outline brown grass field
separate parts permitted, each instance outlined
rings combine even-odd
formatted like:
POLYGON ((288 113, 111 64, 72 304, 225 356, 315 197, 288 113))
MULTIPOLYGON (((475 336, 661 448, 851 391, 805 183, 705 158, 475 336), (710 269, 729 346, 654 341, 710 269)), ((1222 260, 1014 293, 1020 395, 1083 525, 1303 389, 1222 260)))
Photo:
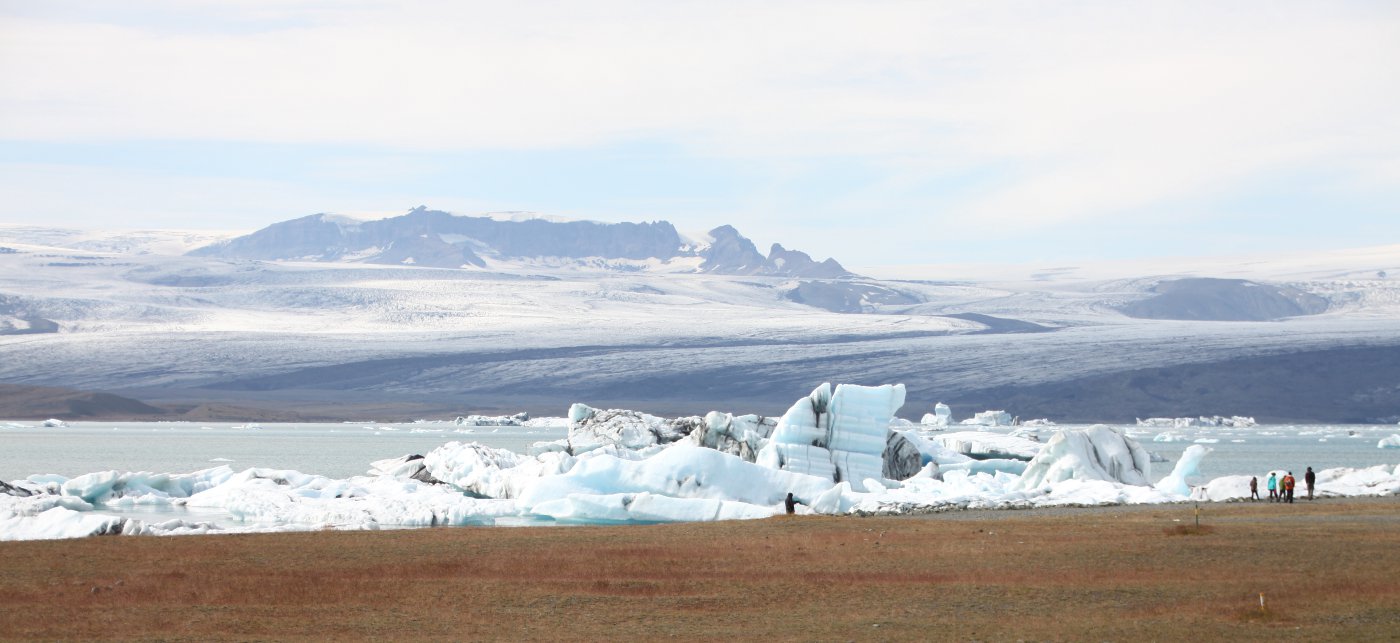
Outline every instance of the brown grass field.
POLYGON ((177 537, 104 537, 65 541, 0 543, 0 639, 257 639, 604 640, 630 639, 929 640, 1394 640, 1400 637, 1400 497, 1365 500, 1202 505, 1202 530, 1195 530, 1192 505, 959 513, 904 518, 784 517, 758 521, 647 526, 480 528, 177 537))

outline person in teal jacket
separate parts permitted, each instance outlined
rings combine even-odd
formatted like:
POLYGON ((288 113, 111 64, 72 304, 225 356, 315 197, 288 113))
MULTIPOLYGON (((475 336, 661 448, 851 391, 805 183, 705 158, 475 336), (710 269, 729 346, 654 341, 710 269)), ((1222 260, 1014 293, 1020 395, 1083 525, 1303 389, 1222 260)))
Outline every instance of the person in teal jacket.
POLYGON ((1278 481, 1275 473, 1271 472, 1266 484, 1266 487, 1269 493, 1270 501, 1275 502, 1279 500, 1278 487, 1278 481))

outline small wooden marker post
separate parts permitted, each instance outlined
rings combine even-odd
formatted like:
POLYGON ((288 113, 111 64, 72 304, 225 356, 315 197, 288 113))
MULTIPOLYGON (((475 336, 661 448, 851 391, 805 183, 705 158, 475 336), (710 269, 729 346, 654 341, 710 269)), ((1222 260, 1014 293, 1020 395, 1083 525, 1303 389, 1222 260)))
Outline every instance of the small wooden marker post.
POLYGON ((1262 591, 1259 595, 1260 612, 1265 612, 1266 610, 1265 599, 1265 595, 1262 591))
POLYGON ((1199 503, 1195 503, 1195 525, 1199 530, 1200 524, 1200 510, 1199 503))

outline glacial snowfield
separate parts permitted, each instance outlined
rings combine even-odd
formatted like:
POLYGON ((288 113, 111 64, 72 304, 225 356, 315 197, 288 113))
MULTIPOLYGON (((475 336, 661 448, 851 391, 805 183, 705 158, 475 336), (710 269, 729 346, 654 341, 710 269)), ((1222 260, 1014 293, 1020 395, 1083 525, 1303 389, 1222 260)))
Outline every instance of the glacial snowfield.
MULTIPOLYGON (((1249 474, 1204 479, 1200 471, 1214 444, 1239 434, 1262 442, 1278 430, 1258 431, 1249 418, 1157 419, 1129 429, 1104 425, 1062 428, 1042 423, 997 433, 982 425, 947 425, 946 414, 930 414, 926 425, 895 419, 906 398, 903 385, 871 387, 824 384, 794 403, 780 419, 712 412, 703 417, 662 418, 633 411, 596 409, 575 403, 566 419, 460 418, 457 432, 491 427, 568 425, 563 440, 537 442, 522 453, 473 442, 449 441, 423 454, 375 460, 366 475, 336 478, 284 469, 215 467, 185 474, 105 471, 70 477, 43 473, 0 484, 0 540, 72 538, 96 535, 163 535, 467 525, 594 524, 755 519, 783 513, 789 493, 799 514, 908 514, 974 508, 1012 508, 1241 500, 1249 497, 1249 474), (1176 442, 1203 434, 1183 450, 1165 478, 1152 474, 1154 455, 1132 436, 1153 435, 1152 443, 1176 442)), ((1316 492, 1322 497, 1400 494, 1400 464, 1319 469, 1316 492)), ((1352 429, 1329 427, 1307 432, 1309 440, 1375 440, 1352 429)), ((1400 452, 1400 426, 1396 432, 1370 443, 1386 454, 1400 452)), ((1267 474, 1287 472, 1258 467, 1261 495, 1267 474)), ((1303 495, 1303 471, 1296 470, 1299 496, 1303 495)), ((65 423, 53 419, 51 429, 62 431, 65 423)), ((421 429, 441 435, 444 427, 421 429)))
POLYGON ((1014 413, 1065 420, 1132 420, 1133 414, 1246 413, 1282 420, 1395 421, 1395 393, 1368 380, 1400 345, 1400 246, 1287 258, 1199 260, 1197 268, 1186 263, 982 270, 950 267, 876 268, 868 272, 901 280, 820 280, 695 274, 696 260, 650 261, 487 258, 485 268, 446 269, 339 262, 268 262, 191 257, 175 254, 220 239, 216 234, 175 232, 103 233, 0 226, 0 382, 114 392, 142 399, 266 403, 451 400, 465 410, 549 412, 575 400, 678 414, 733 407, 774 414, 814 381, 905 382, 913 408, 926 409, 939 400, 984 408, 1018 402, 1014 413), (1326 312, 1269 321, 1237 322, 1130 318, 1119 308, 1152 296, 1152 287, 1166 278, 1245 277, 1327 300, 1326 312), (897 292, 904 303, 857 302, 862 313, 840 313, 793 300, 804 283, 839 292, 897 292), (1093 387, 1080 383, 1119 375, 1137 407, 1114 408, 1112 401, 1063 402, 1093 387), (1124 373, 1189 367, 1198 379, 1188 390, 1170 390, 1124 373), (1278 373, 1318 373, 1326 363, 1340 367, 1295 391, 1277 390, 1278 373))

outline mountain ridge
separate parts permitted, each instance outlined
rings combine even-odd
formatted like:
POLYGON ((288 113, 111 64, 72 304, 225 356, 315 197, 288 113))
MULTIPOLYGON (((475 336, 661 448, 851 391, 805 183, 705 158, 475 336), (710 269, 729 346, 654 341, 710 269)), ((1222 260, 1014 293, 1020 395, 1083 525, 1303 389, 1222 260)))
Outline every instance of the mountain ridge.
POLYGON ((373 221, 356 221, 324 212, 275 223, 249 234, 197 248, 186 254, 198 257, 284 261, 292 260, 405 265, 459 269, 484 268, 491 259, 529 259, 545 257, 571 259, 599 258, 630 261, 700 259, 699 273, 833 279, 857 278, 832 257, 819 262, 803 252, 774 243, 766 257, 731 225, 720 225, 709 232, 712 242, 697 246, 683 237, 668 221, 603 223, 592 221, 562 221, 543 218, 499 218, 465 216, 419 206, 405 214, 373 221))

